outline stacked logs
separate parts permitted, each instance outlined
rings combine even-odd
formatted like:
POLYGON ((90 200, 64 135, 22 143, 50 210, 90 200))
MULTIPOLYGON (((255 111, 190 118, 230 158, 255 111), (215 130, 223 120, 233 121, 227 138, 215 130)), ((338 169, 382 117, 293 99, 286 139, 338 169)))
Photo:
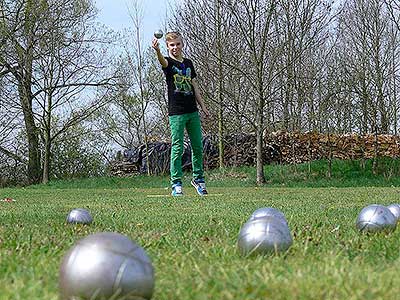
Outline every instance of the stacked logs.
MULTIPOLYGON (((278 131, 264 135, 263 154, 263 160, 265 164, 276 163, 283 163, 294 164, 313 160, 326 159, 330 157, 338 159, 366 159, 373 158, 376 152, 377 156, 396 158, 400 156, 400 137, 392 135, 371 135, 343 134, 324 134, 313 132, 294 132, 278 131)), ((256 166, 256 137, 253 133, 224 136, 224 166, 256 166)), ((115 176, 123 176, 147 173, 146 150, 144 144, 132 149, 125 150, 122 158, 113 162, 110 167, 111 174, 115 176)), ((150 174, 164 174, 169 172, 170 144, 165 142, 157 142, 148 144, 150 174)), ((203 142, 204 166, 206 170, 218 167, 218 156, 217 139, 213 137, 204 137, 203 142)), ((191 166, 191 154, 190 143, 186 142, 182 162, 184 170, 189 170, 191 166)))
MULTIPOLYGON (((225 137, 224 142, 224 162, 226 166, 254 166, 256 163, 257 152, 256 147, 256 136, 253 134, 240 134, 236 135, 230 135, 225 137)), ((279 162, 281 154, 276 144, 272 141, 264 140, 263 159, 264 163, 268 164, 272 162, 279 162)))
POLYGON ((314 132, 301 133, 299 132, 275 132, 265 136, 264 140, 265 144, 272 143, 278 148, 281 154, 281 163, 299 163, 307 161, 328 158, 330 157, 344 160, 349 159, 373 158, 376 150, 378 157, 388 157, 397 158, 400 154, 400 137, 392 135, 372 135, 370 134, 361 136, 356 134, 322 134, 314 132))

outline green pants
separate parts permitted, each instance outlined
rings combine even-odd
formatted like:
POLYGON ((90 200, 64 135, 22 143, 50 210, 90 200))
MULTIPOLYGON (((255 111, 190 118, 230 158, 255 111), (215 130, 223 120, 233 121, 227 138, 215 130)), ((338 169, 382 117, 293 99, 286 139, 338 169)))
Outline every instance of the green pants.
POLYGON ((203 152, 201 126, 199 114, 196 110, 196 112, 186 114, 169 116, 169 120, 171 133, 171 149, 170 168, 171 184, 182 182, 182 157, 184 150, 184 129, 186 128, 190 141, 192 149, 192 162, 193 178, 195 179, 204 178, 203 171, 203 152))

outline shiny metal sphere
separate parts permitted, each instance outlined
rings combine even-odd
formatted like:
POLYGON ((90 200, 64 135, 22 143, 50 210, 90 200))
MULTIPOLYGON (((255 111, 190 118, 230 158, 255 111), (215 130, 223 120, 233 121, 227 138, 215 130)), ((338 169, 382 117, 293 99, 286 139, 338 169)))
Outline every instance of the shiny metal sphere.
POLYGON ((367 232, 391 231, 396 228, 397 220, 396 218, 388 208, 382 205, 373 204, 363 208, 359 214, 356 222, 356 226, 360 231, 367 232))
POLYGON ((85 209, 81 208, 77 208, 70 211, 66 219, 67 223, 71 223, 90 224, 93 220, 93 219, 89 211, 85 209))
POLYGON ((279 210, 271 207, 265 207, 257 209, 253 212, 249 219, 249 221, 252 220, 262 217, 272 216, 277 218, 284 222, 286 225, 287 223, 287 221, 285 216, 282 211, 279 210))
POLYGON ((242 227, 239 233, 238 242, 238 246, 239 250, 242 255, 263 254, 271 254, 285 251, 291 246, 293 241, 289 227, 279 219, 273 216, 267 216, 254 219, 246 222, 242 227))
POLYGON ((152 264, 144 249, 127 237, 118 233, 105 232, 90 235, 85 238, 78 241, 67 253, 64 257, 61 264, 59 282, 61 300, 92 300, 96 299, 131 300, 144 300, 151 299, 154 288, 154 272, 152 264))
POLYGON ((163 36, 163 31, 160 29, 154 32, 154 36, 158 39, 162 38, 163 36))
POLYGON ((396 218, 398 221, 400 217, 400 204, 394 203, 395 204, 391 204, 386 207, 392 212, 392 213, 396 218))

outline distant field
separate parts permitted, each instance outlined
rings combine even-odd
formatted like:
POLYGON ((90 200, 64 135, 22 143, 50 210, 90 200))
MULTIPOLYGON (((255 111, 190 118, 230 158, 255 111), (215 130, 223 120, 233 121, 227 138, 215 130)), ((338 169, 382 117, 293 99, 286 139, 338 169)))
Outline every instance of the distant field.
POLYGON ((0 202, 0 300, 23 300, 33 299, 54 300, 58 297, 58 270, 62 257, 75 241, 89 234, 102 231, 112 231, 124 234, 136 241, 147 251, 153 262, 156 275, 155 300, 256 299, 399 299, 400 275, 399 246, 400 228, 391 234, 363 235, 355 230, 355 219, 363 206, 373 203, 388 204, 400 201, 400 187, 336 187, 316 188, 267 186, 256 188, 247 180, 245 169, 229 175, 226 186, 214 175, 210 174, 209 193, 222 195, 199 198, 186 182, 185 197, 175 199, 169 196, 168 181, 167 177, 123 179, 86 180, 70 182, 56 182, 48 186, 39 186, 24 188, 0 189, 0 200, 8 196, 17 200, 12 203, 0 202), (286 254, 270 256, 249 258, 240 256, 236 247, 237 235, 241 226, 256 208, 270 206, 283 210, 286 216, 294 239, 293 245, 286 254), (70 209, 76 207, 89 208, 94 218, 94 223, 89 226, 65 224, 65 218, 70 209))

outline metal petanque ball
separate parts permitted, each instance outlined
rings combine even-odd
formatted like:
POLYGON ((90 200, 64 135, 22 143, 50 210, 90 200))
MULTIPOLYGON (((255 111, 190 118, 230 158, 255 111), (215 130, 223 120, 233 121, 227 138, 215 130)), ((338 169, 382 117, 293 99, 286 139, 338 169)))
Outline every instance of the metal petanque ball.
POLYGON ((257 218, 246 222, 242 227, 239 233, 238 242, 238 246, 239 250, 242 255, 263 254, 271 254, 286 251, 291 246, 293 241, 289 227, 276 217, 267 216, 265 217, 257 218))
POLYGON ((160 30, 158 30, 154 32, 154 36, 158 39, 162 38, 163 36, 163 31, 159 29, 160 30))
POLYGON ((382 205, 373 204, 363 208, 359 214, 356 222, 356 226, 360 231, 367 232, 372 232, 387 231, 385 232, 393 231, 396 227, 397 219, 388 208, 382 205))
POLYGON ((81 208, 77 208, 72 210, 71 210, 68 215, 66 221, 69 223, 90 224, 93 220, 93 219, 89 211, 85 209, 81 208))
POLYGON ((248 221, 263 217, 272 216, 273 216, 279 219, 285 223, 286 224, 287 224, 287 220, 282 211, 279 210, 271 207, 265 207, 257 209, 253 212, 248 221))
POLYGON ((127 237, 118 233, 108 232, 103 232, 90 235, 85 238, 78 241, 67 253, 64 257, 61 264, 59 282, 61 300, 93 300, 97 299, 130 300, 147 300, 152 298, 154 287, 154 270, 150 259, 143 248, 127 237))
POLYGON ((393 204, 391 204, 386 207, 392 212, 392 213, 396 218, 398 221, 400 218, 400 205, 395 203, 393 204))

